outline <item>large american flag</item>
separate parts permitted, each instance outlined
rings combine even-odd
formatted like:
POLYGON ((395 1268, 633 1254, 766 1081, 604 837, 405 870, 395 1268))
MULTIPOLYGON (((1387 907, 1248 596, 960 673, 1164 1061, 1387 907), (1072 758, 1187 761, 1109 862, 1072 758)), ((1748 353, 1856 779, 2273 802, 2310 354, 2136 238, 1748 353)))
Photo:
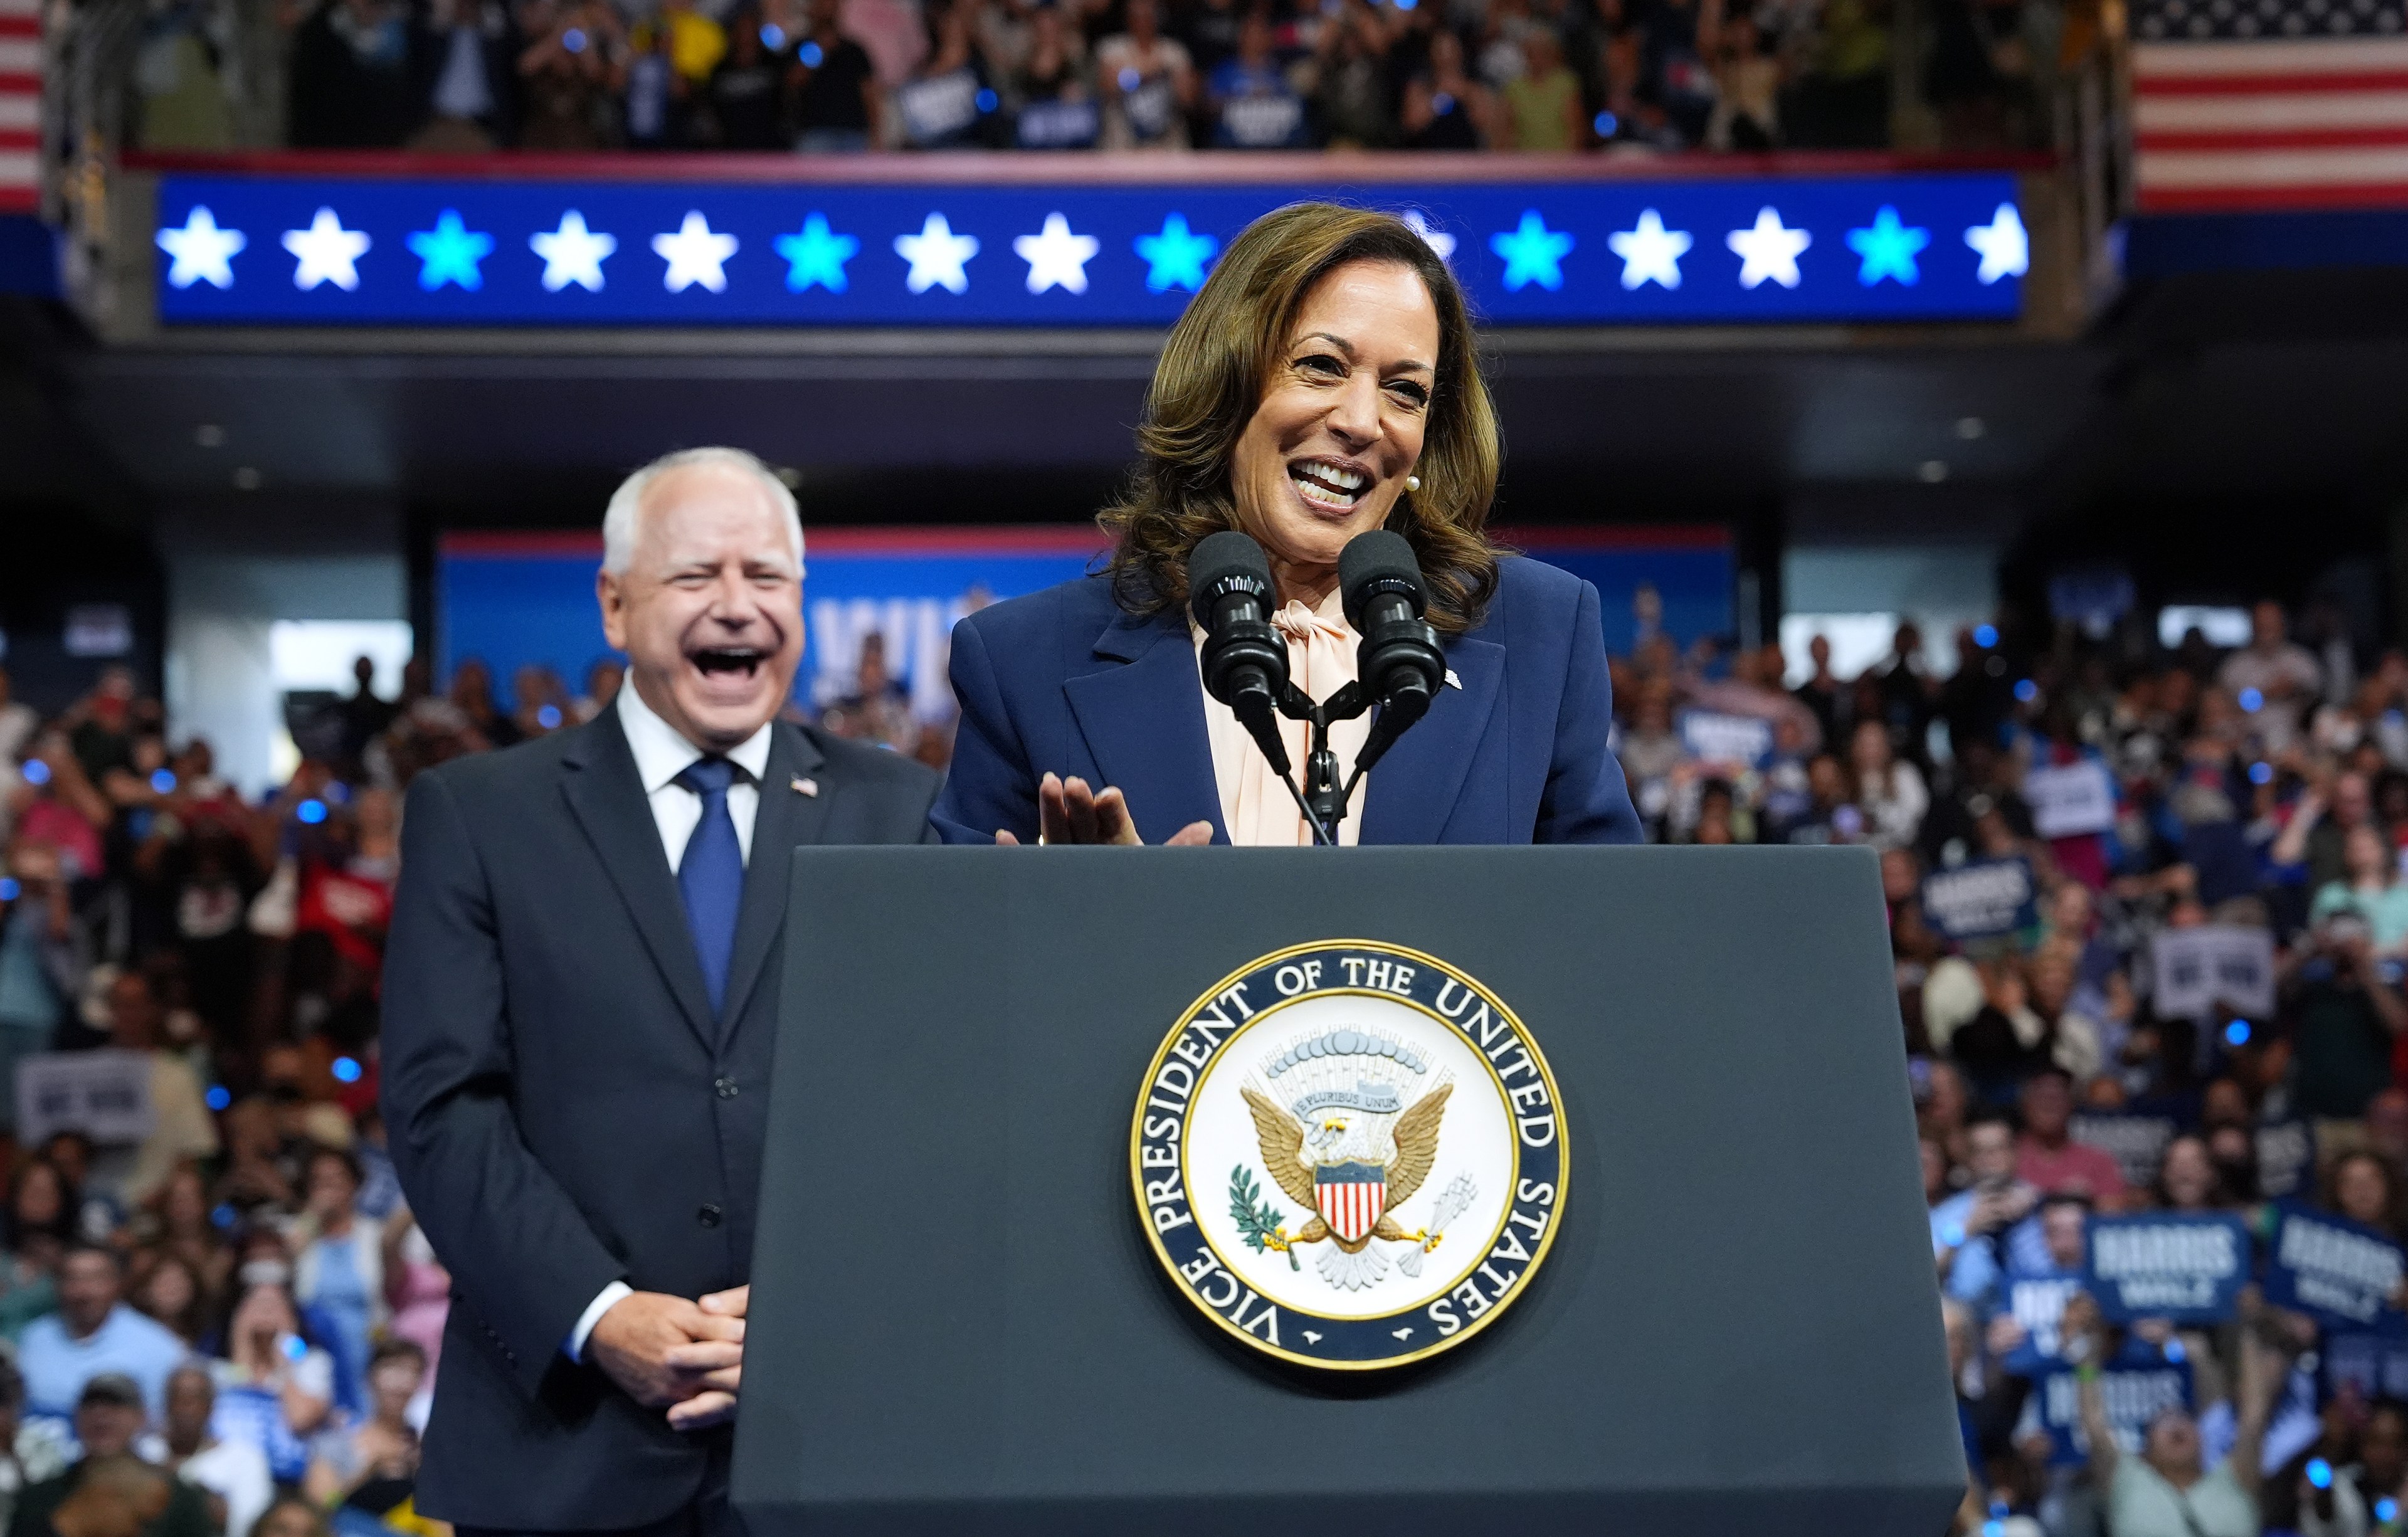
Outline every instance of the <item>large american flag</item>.
POLYGON ((39 0, 0 0, 0 212, 36 211, 39 206, 42 72, 39 0))
POLYGON ((2136 185, 2143 211, 2208 211, 2408 206, 2408 23, 2401 0, 2133 0, 2136 185))

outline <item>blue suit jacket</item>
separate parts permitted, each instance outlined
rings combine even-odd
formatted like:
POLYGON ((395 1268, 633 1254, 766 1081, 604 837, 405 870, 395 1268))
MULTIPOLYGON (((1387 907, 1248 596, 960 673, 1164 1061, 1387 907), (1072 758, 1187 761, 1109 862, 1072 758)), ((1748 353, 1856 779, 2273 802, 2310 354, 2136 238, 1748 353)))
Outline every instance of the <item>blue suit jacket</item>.
MULTIPOLYGON (((1203 711, 1204 696, 1184 613, 1137 620, 1116 608, 1106 578, 1094 575, 993 606, 967 618, 954 629, 950 676, 963 712, 952 771, 932 817, 947 842, 987 842, 1001 828, 1033 843, 1038 833, 1037 783, 1048 770, 1123 790, 1145 841, 1155 844, 1193 821, 1210 820, 1218 842, 1226 842, 1203 711)), ((1481 628, 1441 643, 1455 679, 1369 773, 1358 841, 1366 844, 1637 842, 1642 835, 1618 763, 1608 748, 1612 704, 1597 591, 1584 580, 1517 556, 1501 562, 1499 588, 1481 628)))

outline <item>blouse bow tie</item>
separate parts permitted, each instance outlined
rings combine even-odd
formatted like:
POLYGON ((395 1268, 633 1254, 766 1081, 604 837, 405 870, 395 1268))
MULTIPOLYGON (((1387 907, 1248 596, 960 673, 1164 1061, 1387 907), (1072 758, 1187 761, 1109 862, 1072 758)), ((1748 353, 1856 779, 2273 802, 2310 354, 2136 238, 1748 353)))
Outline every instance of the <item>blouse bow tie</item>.
POLYGON ((1296 599, 1291 599, 1271 616, 1270 624, 1290 643, 1307 644, 1317 636, 1329 642, 1341 643, 1348 639, 1348 631, 1342 624, 1323 616, 1296 599))

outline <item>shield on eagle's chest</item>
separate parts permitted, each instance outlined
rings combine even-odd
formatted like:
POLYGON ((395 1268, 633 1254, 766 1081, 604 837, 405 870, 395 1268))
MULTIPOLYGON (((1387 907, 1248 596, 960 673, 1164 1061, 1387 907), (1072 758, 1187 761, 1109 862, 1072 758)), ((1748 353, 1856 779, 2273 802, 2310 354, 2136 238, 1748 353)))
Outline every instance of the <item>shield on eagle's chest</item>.
POLYGON ((1355 1160, 1335 1165, 1318 1166, 1315 1170, 1315 1192, 1319 1212, 1333 1231, 1349 1243, 1359 1242, 1373 1230, 1383 1210, 1386 1191, 1385 1168, 1355 1160))

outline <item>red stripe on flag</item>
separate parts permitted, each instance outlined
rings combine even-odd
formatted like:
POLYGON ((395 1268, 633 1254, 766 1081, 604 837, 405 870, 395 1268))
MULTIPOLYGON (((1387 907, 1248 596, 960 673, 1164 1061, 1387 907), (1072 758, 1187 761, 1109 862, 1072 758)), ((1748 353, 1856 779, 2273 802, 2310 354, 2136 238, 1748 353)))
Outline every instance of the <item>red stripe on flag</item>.
POLYGON ((0 150, 16 149, 39 149, 41 141, 41 135, 38 129, 0 129, 0 150))
POLYGON ((39 207, 39 190, 29 187, 15 187, 0 184, 0 211, 37 211, 39 207))
POLYGON ((2408 126, 2392 127, 2244 130, 2214 131, 2160 130, 2137 134, 2134 145, 2141 151, 2233 151, 2408 146, 2408 126))
POLYGON ((18 17, 0 14, 0 37, 38 38, 41 34, 41 25, 38 17, 18 17))
POLYGON ((2285 187, 2222 187, 2167 189, 2142 185, 2137 203, 2142 212, 2188 212, 2295 210, 2335 210, 2408 208, 2408 181, 2344 186, 2320 184, 2285 187))
POLYGON ((2220 96, 2325 92, 2386 92, 2408 90, 2408 71, 2312 71, 2211 77, 2149 74, 2143 67, 2135 72, 2134 90, 2138 96, 2220 96))

